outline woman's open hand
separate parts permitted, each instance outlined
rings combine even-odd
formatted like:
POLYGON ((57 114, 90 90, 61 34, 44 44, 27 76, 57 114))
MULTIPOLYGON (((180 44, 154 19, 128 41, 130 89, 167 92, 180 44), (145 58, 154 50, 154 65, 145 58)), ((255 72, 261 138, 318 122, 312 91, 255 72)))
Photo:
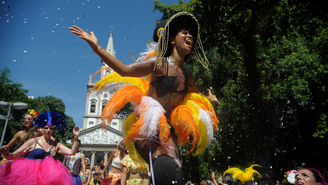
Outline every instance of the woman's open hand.
POLYGON ((84 31, 80 28, 74 25, 72 25, 74 26, 67 28, 71 30, 71 33, 73 33, 79 36, 79 38, 81 38, 85 40, 94 50, 98 44, 98 40, 94 33, 94 32, 91 31, 89 35, 88 33, 84 31))
POLYGON ((207 97, 210 101, 211 102, 216 102, 220 107, 221 105, 221 104, 218 100, 216 96, 217 95, 213 95, 210 89, 207 89, 208 93, 209 93, 207 97))
POLYGON ((73 135, 75 136, 79 136, 80 130, 81 129, 77 126, 76 125, 73 129, 73 135))

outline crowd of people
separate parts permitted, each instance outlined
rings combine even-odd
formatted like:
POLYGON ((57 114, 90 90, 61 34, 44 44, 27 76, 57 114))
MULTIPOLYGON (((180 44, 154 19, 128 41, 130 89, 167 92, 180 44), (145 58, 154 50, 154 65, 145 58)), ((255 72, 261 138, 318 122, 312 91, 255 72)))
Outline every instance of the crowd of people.
MULTIPOLYGON (((212 103, 220 104, 217 98, 208 89, 208 96, 200 93, 195 83, 193 74, 184 67, 191 59, 195 59, 208 69, 208 61, 202 48, 202 44, 199 34, 199 25, 196 17, 187 12, 179 12, 168 20, 159 22, 154 31, 153 42, 148 45, 148 51, 142 54, 136 63, 126 65, 108 53, 98 44, 98 40, 93 32, 87 33, 77 26, 70 27, 71 32, 87 42, 97 55, 115 72, 108 75, 95 85, 93 89, 100 93, 116 89, 115 93, 103 110, 101 117, 103 124, 110 123, 115 113, 129 102, 134 105, 134 111, 124 121, 124 140, 119 142, 115 150, 113 150, 106 165, 103 158, 98 159, 98 163, 90 168, 90 161, 79 149, 81 142, 78 138, 80 131, 78 126, 73 128, 73 144, 71 149, 53 139, 53 133, 58 129, 66 129, 66 122, 65 117, 51 110, 38 115, 33 110, 24 116, 23 122, 25 129, 17 133, 11 141, 0 149, 5 161, 0 168, 0 184, 13 184, 17 183, 26 185, 31 184, 84 184, 137 185, 141 184, 162 185, 174 184, 179 185, 192 184, 186 181, 180 160, 178 144, 186 145, 191 143, 192 148, 187 154, 193 152, 197 155, 207 148, 213 139, 213 132, 217 132, 219 121, 216 116, 212 103), (53 158, 57 152, 66 156, 63 163, 53 158), (20 139, 20 148, 11 153, 9 149, 20 139), (106 176, 106 172, 110 165, 113 166, 106 176)), ((295 185, 327 185, 320 171, 310 168, 297 171, 295 185)), ((215 174, 212 173, 213 185, 226 184, 222 181, 216 181, 215 174)), ((203 180, 200 184, 208 184, 209 182, 203 180)))

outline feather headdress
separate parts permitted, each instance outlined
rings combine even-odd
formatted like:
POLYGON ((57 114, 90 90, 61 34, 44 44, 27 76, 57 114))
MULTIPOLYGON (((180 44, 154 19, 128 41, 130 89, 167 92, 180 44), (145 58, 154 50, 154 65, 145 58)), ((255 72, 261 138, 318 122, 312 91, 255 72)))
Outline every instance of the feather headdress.
POLYGON ((226 173, 230 173, 233 174, 233 178, 236 179, 238 178, 244 185, 246 183, 244 182, 254 181, 253 175, 259 177, 257 178, 262 178, 262 175, 257 171, 252 168, 255 166, 261 167, 261 166, 257 164, 253 164, 248 168, 245 169, 245 171, 243 171, 236 167, 232 168, 230 168, 224 172, 223 176, 225 176, 226 173))
POLYGON ((42 113, 37 116, 35 121, 34 122, 34 126, 37 126, 37 128, 43 128, 47 125, 50 126, 54 126, 59 129, 61 130, 66 128, 66 120, 63 116, 58 113, 54 111, 48 111, 43 113, 42 113))

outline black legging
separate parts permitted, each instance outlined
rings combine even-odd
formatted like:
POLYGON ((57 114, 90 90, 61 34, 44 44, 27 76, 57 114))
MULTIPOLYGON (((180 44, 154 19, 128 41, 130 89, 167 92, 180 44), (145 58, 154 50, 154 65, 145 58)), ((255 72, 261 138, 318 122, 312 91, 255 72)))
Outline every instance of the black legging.
MULTIPOLYGON (((156 185, 171 185, 174 180, 174 185, 183 185, 185 184, 184 179, 184 174, 182 169, 177 165, 172 157, 165 155, 158 155, 153 161, 153 170, 154 174, 155 182, 156 185)), ((152 178, 150 177, 149 181, 151 185, 152 183, 152 178)))

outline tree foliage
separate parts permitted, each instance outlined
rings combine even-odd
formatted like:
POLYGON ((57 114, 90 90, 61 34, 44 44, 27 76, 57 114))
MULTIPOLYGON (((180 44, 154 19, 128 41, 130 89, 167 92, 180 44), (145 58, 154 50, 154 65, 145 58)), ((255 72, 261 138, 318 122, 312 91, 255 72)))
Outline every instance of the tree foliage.
POLYGON ((216 141, 212 143, 210 150, 196 157, 188 156, 183 160, 188 178, 197 181, 209 177, 212 170, 221 173, 226 170, 228 166, 237 166, 246 167, 251 163, 258 163, 263 167, 260 171, 263 176, 262 182, 279 180, 283 179, 283 172, 303 165, 315 167, 327 174, 328 170, 324 165, 328 162, 323 155, 327 151, 327 147, 314 147, 316 142, 327 142, 327 103, 328 97, 326 85, 327 73, 327 15, 324 11, 324 5, 317 1, 293 0, 242 0, 192 0, 188 2, 180 1, 175 4, 167 5, 155 0, 154 9, 163 13, 162 20, 167 19, 174 14, 180 11, 188 11, 196 16, 200 25, 200 36, 203 42, 205 51, 210 62, 209 71, 205 70, 200 64, 194 61, 186 66, 193 71, 197 85, 202 93, 210 86, 221 101, 222 107, 216 111, 220 121, 220 132, 216 134, 216 141), (296 152, 309 154, 306 158, 296 152), (312 147, 304 148, 312 143, 312 147))

